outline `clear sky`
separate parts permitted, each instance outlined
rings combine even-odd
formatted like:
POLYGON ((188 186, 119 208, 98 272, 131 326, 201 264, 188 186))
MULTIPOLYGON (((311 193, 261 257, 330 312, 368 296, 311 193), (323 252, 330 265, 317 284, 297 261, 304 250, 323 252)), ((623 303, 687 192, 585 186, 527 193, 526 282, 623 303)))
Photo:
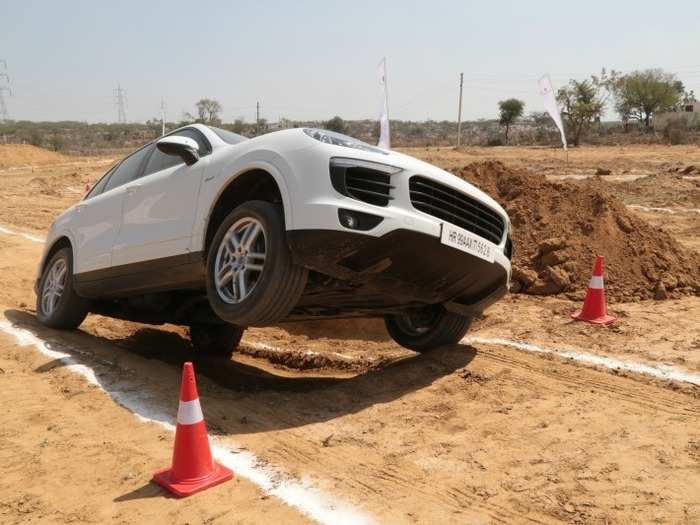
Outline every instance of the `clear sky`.
POLYGON ((194 112, 194 101, 206 96, 222 102, 226 122, 240 116, 254 121, 256 100, 261 102, 261 116, 275 122, 280 117, 295 119, 327 119, 336 114, 348 119, 376 118, 378 105, 377 64, 382 56, 387 56, 390 118, 456 120, 459 72, 465 72, 463 115, 467 119, 495 117, 497 101, 513 96, 526 100, 526 111, 543 110, 536 88, 536 79, 548 71, 556 87, 571 77, 582 78, 605 67, 624 71, 658 66, 675 73, 688 86, 700 93, 700 0, 592 0, 577 2, 541 0, 441 1, 239 1, 71 1, 0 0, 0 58, 6 60, 14 96, 7 100, 11 119, 113 121, 118 117, 112 93, 118 82, 128 93, 127 120, 141 121, 158 116, 161 97, 166 101, 168 119, 179 119, 184 111, 194 112))

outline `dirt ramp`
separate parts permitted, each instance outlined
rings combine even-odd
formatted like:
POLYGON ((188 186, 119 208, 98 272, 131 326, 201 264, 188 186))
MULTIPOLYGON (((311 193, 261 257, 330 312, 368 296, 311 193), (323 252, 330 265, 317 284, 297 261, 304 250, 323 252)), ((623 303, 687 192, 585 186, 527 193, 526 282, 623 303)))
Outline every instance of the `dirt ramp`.
POLYGON ((453 172, 458 176, 478 186, 499 201, 510 215, 513 226, 514 256, 513 291, 539 295, 564 293, 577 297, 586 288, 595 254, 604 255, 606 263, 606 292, 611 301, 675 297, 688 294, 700 294, 700 255, 685 249, 666 232, 652 226, 627 209, 621 201, 609 193, 604 182, 593 179, 577 184, 548 182, 543 175, 509 168, 499 162, 472 163, 453 172))
POLYGON ((55 152, 27 144, 7 144, 5 145, 0 145, 0 169, 4 169, 12 167, 45 165, 63 162, 70 162, 71 158, 55 152))

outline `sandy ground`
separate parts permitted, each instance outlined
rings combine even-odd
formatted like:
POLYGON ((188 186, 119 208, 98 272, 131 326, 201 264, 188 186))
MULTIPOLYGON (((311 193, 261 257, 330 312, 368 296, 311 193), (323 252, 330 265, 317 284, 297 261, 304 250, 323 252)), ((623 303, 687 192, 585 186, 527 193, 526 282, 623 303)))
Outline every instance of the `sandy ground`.
MULTIPOLYGON (((418 356, 391 343, 379 323, 333 322, 250 330, 244 337, 241 352, 230 361, 196 359, 181 327, 148 327, 91 315, 78 332, 58 332, 41 327, 34 318, 31 284, 42 244, 6 231, 41 236, 55 214, 81 195, 69 190, 96 178, 109 162, 0 173, 0 227, 0 318, 35 335, 94 371, 106 392, 71 372, 64 361, 50 358, 0 332, 0 382, 5 388, 4 425, 0 426, 0 523, 304 523, 310 518, 240 474, 235 481, 186 500, 174 500, 149 482, 152 471, 168 464, 173 435, 156 424, 139 421, 127 408, 143 415, 157 411, 174 417, 181 361, 195 358, 207 424, 221 446, 255 454, 260 465, 273 467, 291 479, 304 480, 348 508, 349 523, 365 516, 382 523, 627 523, 631 522, 700 523, 700 387, 630 373, 589 367, 549 354, 534 354, 495 344, 463 344, 418 356)), ((504 338, 700 373, 700 299, 616 304, 611 312, 621 320, 609 329, 571 322, 569 315, 579 305, 561 298, 513 296, 492 308, 469 334, 484 339, 504 338)), ((665 164, 700 162, 699 148, 659 148, 622 154, 642 177, 666 172, 665 164)), ((617 147, 573 151, 569 161, 582 171, 596 164, 624 165, 617 147)), ((690 246, 700 237, 694 223, 679 225, 680 213, 643 212, 690 246)), ((504 151, 502 159, 535 169, 553 152, 512 151, 504 151)), ((654 206, 650 198, 629 192, 637 205, 654 206)), ((439 163, 465 163, 448 153, 439 163)))

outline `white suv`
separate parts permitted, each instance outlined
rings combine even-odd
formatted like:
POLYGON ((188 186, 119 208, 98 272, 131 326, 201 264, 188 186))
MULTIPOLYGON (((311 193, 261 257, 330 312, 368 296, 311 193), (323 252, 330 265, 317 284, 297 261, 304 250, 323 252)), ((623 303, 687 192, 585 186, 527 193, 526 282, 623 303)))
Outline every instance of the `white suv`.
POLYGON ((143 147, 113 166, 81 201, 60 215, 50 229, 36 280, 38 319, 55 328, 76 328, 89 312, 152 324, 171 323, 189 325, 193 345, 201 351, 229 355, 237 345, 245 327, 270 325, 285 321, 350 317, 384 317, 390 335, 400 344, 418 351, 458 342, 467 331, 471 318, 505 294, 509 284, 511 248, 508 216, 493 199, 466 182, 434 166, 396 152, 380 149, 340 134, 317 129, 290 129, 248 139, 221 129, 196 124, 182 128, 143 147))

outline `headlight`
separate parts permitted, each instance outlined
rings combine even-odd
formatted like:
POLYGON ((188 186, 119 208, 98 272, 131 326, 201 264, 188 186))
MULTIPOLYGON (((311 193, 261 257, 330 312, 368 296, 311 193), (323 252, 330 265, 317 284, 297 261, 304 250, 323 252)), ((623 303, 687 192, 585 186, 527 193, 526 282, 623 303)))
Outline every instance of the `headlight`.
POLYGON ((302 131, 310 137, 321 142, 328 144, 345 147, 387 155, 388 152, 348 136, 339 133, 315 128, 306 128, 302 131))

